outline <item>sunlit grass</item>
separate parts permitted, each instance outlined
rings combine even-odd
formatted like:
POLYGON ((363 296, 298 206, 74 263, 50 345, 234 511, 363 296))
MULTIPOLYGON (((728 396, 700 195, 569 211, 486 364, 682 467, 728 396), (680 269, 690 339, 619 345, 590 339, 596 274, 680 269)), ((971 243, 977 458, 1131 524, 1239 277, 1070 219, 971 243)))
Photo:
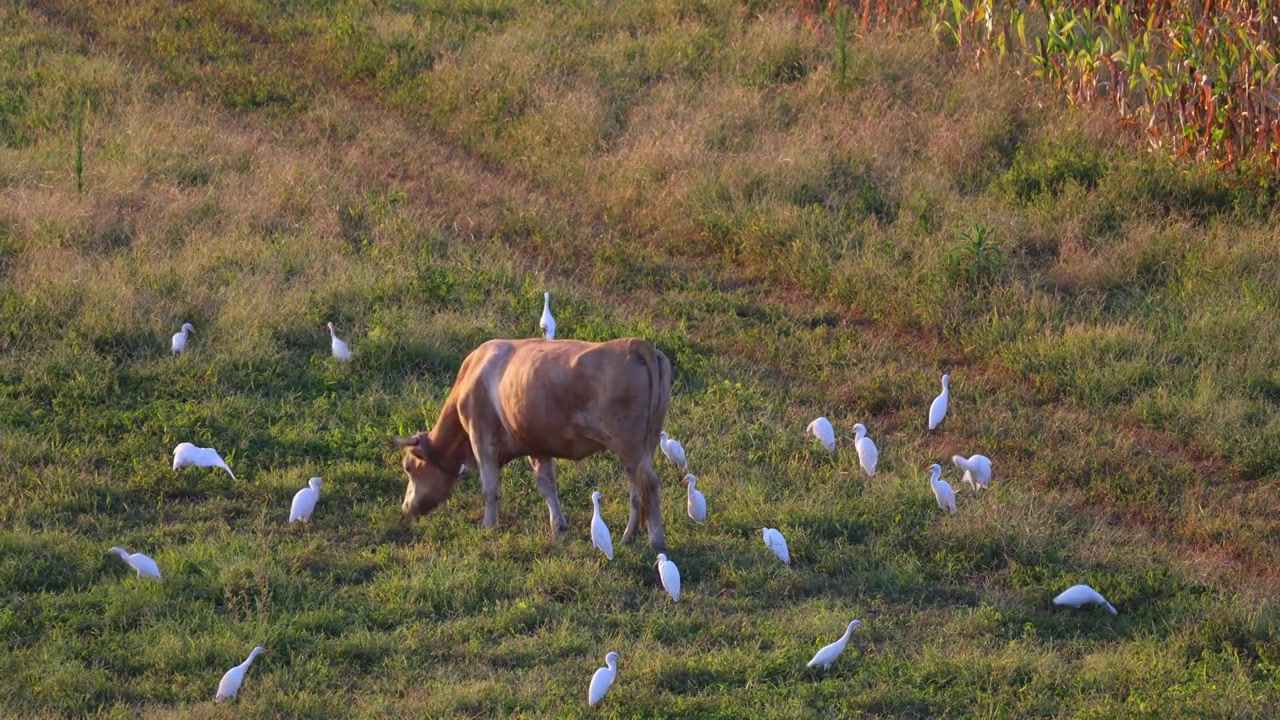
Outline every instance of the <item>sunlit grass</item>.
POLYGON ((393 13, 345 2, 324 10, 235 2, 146 5, 158 21, 137 37, 135 16, 96 5, 1 10, 4 79, 23 89, 21 108, 4 108, 0 154, 0 554, 0 707, 15 716, 213 717, 217 678, 258 643, 272 650, 250 670, 236 713, 247 717, 566 716, 585 714, 586 681, 610 649, 623 657, 603 714, 722 717, 1135 715, 1265 716, 1276 704, 1277 633, 1266 564, 1275 561, 1275 248, 1270 224, 1236 218, 1213 178, 1171 171, 1073 115, 1035 106, 1016 77, 963 69, 921 37, 850 39, 846 88, 837 87, 830 51, 782 9, 729 3, 551 7, 521 2, 406 5, 393 13), (481 500, 472 474, 445 508, 406 532, 395 527, 404 478, 386 440, 430 425, 464 355, 486 338, 536 336, 542 291, 550 289, 563 337, 648 336, 675 362, 677 378, 667 429, 684 443, 711 508, 708 526, 689 522, 676 472, 662 465, 669 546, 686 584, 680 604, 671 604, 642 543, 604 563, 588 542, 591 490, 606 492, 605 518, 620 529, 626 488, 613 458, 558 465, 570 534, 553 539, 527 463, 512 463, 504 479, 498 531, 480 531, 481 500), (996 462, 990 493, 960 492, 958 516, 938 511, 922 467, 957 452, 983 452, 996 462), (947 255, 976 223, 1000 236, 1005 265, 977 290, 947 279, 947 255), (171 447, 183 439, 219 448, 238 474, 170 470, 171 447), (1077 581, 1100 588, 1122 614, 1055 609, 1051 597, 1077 581), (856 616, 865 623, 829 674, 807 671, 803 663, 856 616), (314 474, 326 479, 312 524, 286 527, 289 499, 314 474), (72 99, 88 96, 95 108, 85 127, 84 193, 75 193, 72 99), (117 544, 154 555, 166 582, 140 581, 106 549, 117 544), (952 415, 935 435, 923 428, 941 371, 953 374, 952 415), (858 469, 850 427, 864 422, 882 450, 874 482, 858 469), (802 429, 820 413, 835 422, 841 450, 830 456, 802 429), (782 567, 759 539, 766 524, 786 533, 794 565, 782 567), (325 321, 334 321, 357 354, 345 367, 330 359, 325 321), (197 326, 183 357, 170 358, 167 337, 187 320, 197 326), (69 31, 88 21, 96 30, 85 50, 69 31))

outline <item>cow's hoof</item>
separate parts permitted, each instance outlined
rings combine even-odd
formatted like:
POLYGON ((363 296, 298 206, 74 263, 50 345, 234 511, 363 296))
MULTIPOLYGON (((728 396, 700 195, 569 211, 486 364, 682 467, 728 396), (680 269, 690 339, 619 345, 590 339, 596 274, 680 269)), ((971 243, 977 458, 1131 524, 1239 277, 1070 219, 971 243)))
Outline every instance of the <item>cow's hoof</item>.
POLYGON ((570 528, 568 524, 564 523, 554 527, 553 530, 556 535, 562 535, 568 532, 570 528))
POLYGON ((635 531, 625 531, 622 537, 622 543, 630 543, 634 541, 635 537, 635 531))

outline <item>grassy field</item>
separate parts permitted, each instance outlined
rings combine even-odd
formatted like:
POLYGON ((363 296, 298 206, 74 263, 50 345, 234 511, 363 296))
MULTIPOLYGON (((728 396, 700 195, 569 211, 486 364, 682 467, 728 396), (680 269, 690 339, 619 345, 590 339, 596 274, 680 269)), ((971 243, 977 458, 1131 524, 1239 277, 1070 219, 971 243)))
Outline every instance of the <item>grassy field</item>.
POLYGON ((802 23, 793 4, 729 0, 541 3, 534 0, 351 0, 337 3, 44 1, 0 3, 0 636, 0 715, 152 717, 587 716, 586 684, 609 650, 621 654, 618 680, 597 712, 612 717, 1274 717, 1280 710, 1280 472, 1280 224, 1267 182, 1150 153, 1102 112, 1068 108, 1011 62, 977 65, 914 31, 851 39, 842 83, 831 29, 802 23), (677 380, 666 428, 683 442, 711 509, 706 527, 687 520, 677 473, 663 466, 669 550, 686 583, 678 606, 661 591, 648 547, 625 546, 607 563, 589 546, 590 492, 600 488, 616 539, 625 520, 625 482, 612 456, 558 466, 571 533, 553 540, 527 463, 505 472, 498 531, 480 531, 481 499, 472 473, 449 504, 406 532, 395 525, 406 480, 386 439, 430 425, 464 355, 486 338, 534 336, 546 289, 564 338, 648 337, 673 360, 677 380), (990 494, 960 491, 958 515, 939 512, 923 469, 958 452, 988 454, 996 467, 990 494), (185 440, 218 448, 238 474, 170 470, 172 446, 185 440), (257 645, 265 646, 233 710, 212 704, 219 677, 257 645), (313 524, 287 528, 288 500, 314 474, 326 479, 313 524), (1063 610, 1050 600, 1072 583, 1092 583, 1120 612, 1063 610), (830 673, 803 664, 856 617, 865 623, 830 673), (851 449, 853 423, 863 422, 881 449, 880 473, 868 482, 851 449), (167 579, 142 581, 106 550, 115 544, 153 555, 167 579), (938 433, 924 427, 942 372, 952 375, 952 411, 938 433), (842 449, 830 456, 802 431, 819 414, 835 421, 842 449), (786 534, 794 563, 781 567, 759 539, 765 524, 786 534), (327 357, 329 320, 357 353, 346 367, 327 357), (195 325, 185 356, 170 358, 167 339, 185 321, 195 325))

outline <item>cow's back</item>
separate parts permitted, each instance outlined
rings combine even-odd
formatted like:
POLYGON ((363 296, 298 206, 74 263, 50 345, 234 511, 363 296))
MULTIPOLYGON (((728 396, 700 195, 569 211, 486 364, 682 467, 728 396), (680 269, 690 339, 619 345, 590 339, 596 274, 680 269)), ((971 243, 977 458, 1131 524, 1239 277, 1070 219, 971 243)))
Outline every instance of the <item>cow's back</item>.
POLYGON ((566 458, 581 458, 607 447, 626 455, 653 451, 665 418, 671 387, 670 363, 644 339, 626 338, 601 343, 573 340, 491 340, 478 347, 463 364, 455 387, 469 397, 462 405, 465 413, 486 432, 500 431, 506 440, 503 456, 538 455, 566 458))

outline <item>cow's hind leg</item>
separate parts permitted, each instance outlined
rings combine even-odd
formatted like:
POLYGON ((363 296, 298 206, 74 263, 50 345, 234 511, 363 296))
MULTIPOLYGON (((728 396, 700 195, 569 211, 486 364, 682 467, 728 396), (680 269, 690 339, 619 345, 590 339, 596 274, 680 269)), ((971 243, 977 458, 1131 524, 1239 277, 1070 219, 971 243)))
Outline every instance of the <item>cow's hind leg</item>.
MULTIPOLYGON (((647 519, 647 524, 649 535, 649 545, 656 553, 666 552, 664 524, 661 513, 660 480, 653 467, 651 461, 641 463, 641 476, 647 476, 647 490, 649 497, 647 519)), ((645 492, 646 488, 642 487, 640 492, 645 492)))
POLYGON ((639 509, 640 504, 634 481, 629 481, 630 489, 630 509, 627 524, 622 539, 623 543, 629 543, 633 541, 638 528, 640 516, 639 509))
POLYGON ((631 512, 623 541, 627 542, 633 539, 639 523, 642 519, 647 525, 650 547, 656 552, 665 552, 665 533, 661 514, 660 481, 652 465, 652 460, 648 459, 633 464, 628 463, 631 491, 631 512))
POLYGON ((561 508, 558 496, 558 486, 555 476, 554 459, 549 457, 530 457, 530 462, 536 474, 538 489, 548 506, 550 524, 553 532, 560 533, 565 532, 570 528, 561 508))

